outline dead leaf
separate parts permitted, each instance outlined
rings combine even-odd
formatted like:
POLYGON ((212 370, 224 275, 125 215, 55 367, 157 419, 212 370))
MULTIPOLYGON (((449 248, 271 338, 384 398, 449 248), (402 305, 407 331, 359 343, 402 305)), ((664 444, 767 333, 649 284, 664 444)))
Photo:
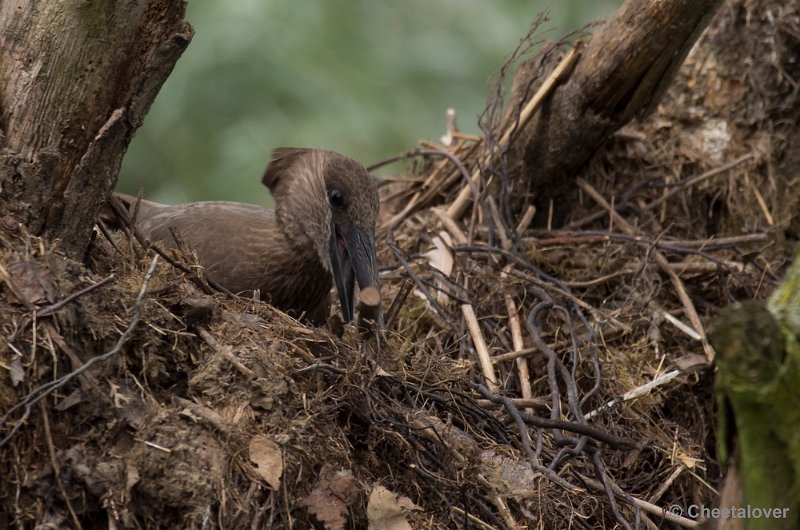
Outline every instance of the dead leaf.
POLYGON ((8 279, 10 288, 23 304, 28 305, 35 305, 49 301, 52 302, 54 298, 55 290, 48 277, 48 271, 35 261, 21 260, 9 262, 7 268, 8 279))
POLYGON ((536 479, 540 475, 532 470, 528 461, 511 458, 497 453, 493 451, 484 451, 481 455, 481 461, 493 485, 497 487, 500 492, 513 494, 531 489, 536 479))
POLYGON ((349 504, 355 499, 358 489, 354 476, 350 470, 344 470, 334 471, 333 466, 326 464, 321 471, 319 480, 313 491, 299 502, 325 526, 326 530, 345 530, 347 521, 346 515, 349 504))
POLYGON ((370 495, 367 508, 367 515, 369 523, 368 530, 413 530, 405 516, 405 511, 420 509, 407 497, 403 496, 399 497, 383 486, 375 485, 370 495))
POLYGON ((140 475, 139 470, 135 463, 131 461, 126 461, 126 493, 130 494, 130 490, 140 481, 140 475))
POLYGON ((447 232, 442 231, 436 236, 432 240, 435 248, 430 250, 425 254, 431 266, 441 271, 446 277, 451 275, 454 262, 453 253, 451 249, 452 245, 452 240, 447 232))
POLYGON ((687 372, 691 370, 706 368, 708 367, 708 361, 705 355, 693 354, 688 354, 672 361, 675 367, 682 372, 687 372))
POLYGON ((114 408, 118 409, 122 408, 123 404, 130 402, 131 398, 120 391, 121 386, 113 383, 109 381, 109 385, 111 390, 111 396, 114 404, 114 408))
POLYGON ((280 480, 283 470, 283 461, 280 447, 270 437, 263 435, 256 435, 251 440, 249 446, 249 455, 250 459, 255 465, 255 470, 267 483, 275 492, 280 488, 280 480))
POLYGON ((55 409, 58 411, 62 412, 72 407, 81 403, 84 399, 82 391, 80 389, 76 389, 71 393, 56 404, 55 409))
MULTIPOLYGON (((430 266, 440 271, 446 278, 451 275, 454 263, 454 257, 452 249, 452 240, 449 234, 442 230, 437 236, 433 237, 434 248, 425 253, 430 266)), ((436 278, 437 293, 434 296, 440 304, 447 305, 449 299, 444 282, 441 278, 436 278)), ((418 293, 423 296, 422 293, 418 293)))
POLYGON ((16 356, 8 367, 10 377, 12 382, 12 386, 15 387, 21 382, 25 380, 25 372, 21 361, 21 357, 16 356))

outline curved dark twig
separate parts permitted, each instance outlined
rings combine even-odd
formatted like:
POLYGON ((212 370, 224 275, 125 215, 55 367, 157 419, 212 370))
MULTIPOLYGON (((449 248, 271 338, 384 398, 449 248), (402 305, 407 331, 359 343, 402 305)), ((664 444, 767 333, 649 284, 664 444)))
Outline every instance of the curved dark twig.
POLYGON ((474 388, 485 398, 498 403, 502 403, 514 420, 517 425, 521 443, 530 463, 532 470, 541 473, 551 481, 566 489, 577 490, 577 487, 559 476, 552 470, 541 465, 530 444, 530 439, 527 427, 519 411, 510 399, 504 396, 499 396, 494 394, 481 384, 472 382, 471 385, 474 388))

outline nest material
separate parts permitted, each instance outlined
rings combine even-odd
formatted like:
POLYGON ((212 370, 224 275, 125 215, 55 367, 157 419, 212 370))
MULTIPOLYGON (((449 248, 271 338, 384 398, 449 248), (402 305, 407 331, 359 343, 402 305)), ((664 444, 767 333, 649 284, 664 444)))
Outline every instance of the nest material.
POLYGON ((708 151, 709 127, 691 128, 673 106, 617 135, 586 167, 569 223, 563 231, 531 226, 531 211, 511 207, 505 174, 494 143, 516 115, 489 125, 484 139, 451 132, 452 147, 424 144, 409 178, 383 188, 382 288, 387 328, 385 340, 347 328, 341 334, 310 328, 259 302, 203 292, 202 273, 189 275, 191 257, 171 256, 189 266, 179 270, 122 237, 113 245, 98 235, 84 265, 71 262, 8 218, 3 219, 0 320, 9 348, 2 353, 0 524, 133 528, 361 528, 385 521, 427 528, 653 528, 667 518, 662 507, 712 504, 721 473, 714 452, 710 356, 703 330, 720 308, 734 301, 764 297, 774 287, 790 251, 791 221, 798 192, 775 182, 768 151, 738 152, 743 143, 708 151), (466 179, 479 174, 464 220, 446 214, 466 179))

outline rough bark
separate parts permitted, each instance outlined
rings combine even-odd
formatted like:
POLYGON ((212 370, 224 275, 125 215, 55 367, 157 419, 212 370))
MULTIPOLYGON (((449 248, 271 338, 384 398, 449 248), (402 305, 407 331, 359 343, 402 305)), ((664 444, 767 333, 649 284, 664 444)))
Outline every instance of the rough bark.
POLYGON ((115 186, 122 159, 129 143, 161 86, 191 38, 193 29, 184 21, 185 1, 128 0, 117 2, 5 0, 0 5, 0 202, 9 212, 35 232, 48 238, 61 241, 61 250, 78 258, 87 246, 99 207, 115 186))
POLYGON ((657 2, 646 0, 628 0, 611 20, 594 36, 569 76, 519 135, 512 147, 508 159, 516 164, 512 177, 537 207, 536 224, 542 226, 547 219, 550 201, 554 202, 554 220, 557 225, 569 214, 571 198, 575 193, 576 172, 609 136, 634 117, 646 115, 658 102, 691 48, 711 19, 722 0, 672 0, 657 2))

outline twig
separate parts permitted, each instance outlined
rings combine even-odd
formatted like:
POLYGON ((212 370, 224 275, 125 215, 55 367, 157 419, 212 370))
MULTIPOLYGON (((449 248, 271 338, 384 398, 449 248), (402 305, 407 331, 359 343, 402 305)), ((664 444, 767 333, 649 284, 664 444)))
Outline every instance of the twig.
POLYGON ((529 205, 520 220, 516 228, 517 233, 521 234, 527 230, 535 215, 536 211, 536 207, 533 205, 529 205))
POLYGON ((226 435, 239 435, 239 429, 233 422, 229 421, 224 417, 215 411, 202 405, 178 396, 173 397, 174 402, 189 410, 192 413, 201 418, 226 435))
POLYGON ((303 374, 309 372, 324 372, 328 373, 332 375, 345 375, 347 372, 347 370, 327 363, 316 363, 311 365, 300 368, 293 371, 292 373, 298 375, 303 374))
MULTIPOLYGON (((516 304, 510 293, 506 292, 504 296, 506 307, 508 314, 509 327, 511 331, 512 341, 512 345, 516 351, 520 351, 524 349, 524 345, 520 320, 516 304)), ((530 380, 530 375, 527 360, 523 357, 515 357, 515 363, 517 368, 520 384, 520 389, 523 399, 532 399, 533 395, 530 380)), ((501 274, 501 278, 506 278, 511 266, 507 266, 501 274)))
POLYGON ((633 528, 627 520, 621 514, 617 505, 612 483, 609 479, 605 471, 600 452, 599 451, 592 454, 592 460, 597 474, 601 478, 601 482, 610 504, 612 512, 619 523, 627 530, 633 530, 633 528))
POLYGON ((460 245, 467 245, 467 237, 455 221, 450 218, 445 212, 438 208, 431 208, 431 212, 439 219, 443 226, 451 236, 456 243, 460 245))
POLYGON ((759 190, 751 182, 751 186, 759 206, 761 209, 766 221, 769 226, 774 226, 774 218, 770 212, 765 200, 759 190))
POLYGON ((520 526, 514 518, 502 495, 495 495, 490 498, 497 509, 504 523, 505 523, 509 530, 520 530, 520 526))
POLYGON ((497 379, 488 349, 472 306, 464 303, 461 307, 463 315, 467 323, 485 379, 489 388, 492 393, 497 393, 498 389, 498 384, 497 379))
POLYGON ((448 161, 452 163, 472 188, 478 185, 471 182, 469 172, 461 160, 454 154, 447 151, 433 147, 429 149, 418 148, 402 155, 404 159, 415 156, 437 156, 445 158, 440 165, 435 168, 422 184, 417 192, 412 196, 403 209, 381 226, 381 231, 384 232, 394 229, 417 208, 421 207, 422 199, 424 195, 423 190, 431 185, 435 179, 447 166, 448 161))
POLYGON ((635 388, 627 392, 621 397, 610 401, 586 414, 584 419, 588 420, 596 416, 604 410, 613 406, 617 403, 631 400, 647 394, 652 390, 667 383, 677 377, 681 372, 677 370, 673 370, 659 376, 645 384, 635 388))
POLYGON ((497 232, 501 243, 501 247, 506 250, 510 250, 512 245, 510 240, 507 234, 496 203, 493 197, 489 196, 487 200, 492 221, 496 227, 497 232))
MULTIPOLYGON (((646 512, 661 517, 667 521, 677 524, 685 528, 698 528, 699 522, 691 520, 674 513, 673 512, 632 496, 623 492, 617 485, 613 484, 611 486, 615 494, 619 496, 623 500, 640 508, 646 512)), ((590 488, 600 491, 604 490, 604 486, 598 481, 586 476, 578 475, 590 488)))
POLYGON ((42 415, 46 440, 55 479, 62 496, 74 523, 76 528, 79 530, 83 529, 64 486, 61 478, 60 467, 57 463, 55 445, 53 441, 50 425, 46 410, 43 403, 39 401, 40 411, 42 415))
POLYGON ((141 320, 141 305, 147 290, 147 286, 158 264, 158 254, 153 259, 151 264, 143 279, 139 293, 134 304, 134 314, 133 318, 112 349, 105 353, 91 359, 75 370, 55 380, 38 387, 29 393, 19 402, 8 410, 0 419, 0 429, 4 426, 11 415, 20 409, 24 409, 24 413, 11 430, 0 442, 0 449, 10 440, 29 416, 34 405, 47 396, 96 364, 102 362, 119 353, 131 336, 141 320))
POLYGON ((579 423, 562 420, 556 420, 527 415, 522 414, 522 418, 525 423, 541 428, 556 429, 562 430, 590 437, 595 440, 606 444, 614 449, 629 450, 636 448, 637 444, 632 440, 614 435, 586 424, 579 423))
POLYGON ((470 384, 484 397, 494 402, 501 403, 514 420, 518 430, 523 449, 527 457, 532 470, 541 473, 553 482, 568 490, 578 490, 575 485, 571 484, 561 477, 556 474, 552 469, 542 466, 530 443, 530 438, 526 424, 521 414, 509 398, 494 393, 484 386, 477 383, 470 384))
POLYGON ((678 329, 695 340, 701 341, 702 338, 695 330, 688 326, 672 315, 663 310, 659 312, 666 320, 672 324, 678 329))
POLYGON ((521 357, 525 357, 537 352, 538 348, 532 347, 530 348, 525 348, 493 356, 491 361, 496 364, 509 360, 516 359, 521 357))
POLYGON ((171 453, 172 449, 165 447, 150 441, 144 441, 143 443, 147 446, 161 451, 167 453, 171 453))
POLYGON ((441 137, 442 144, 448 147, 452 146, 454 143, 455 135, 458 131, 456 115, 456 111, 452 108, 448 108, 446 111, 446 134, 441 137))
POLYGON ((413 284, 409 282, 404 282, 401 286, 399 291, 395 297, 386 313, 386 318, 385 325, 388 330, 394 321, 405 302, 408 296, 413 289, 413 284))
POLYGON ((610 232, 606 230, 586 230, 582 231, 570 230, 532 230, 533 236, 546 236, 548 237, 523 238, 523 241, 532 241, 542 246, 571 245, 580 244, 605 243, 615 239, 620 240, 646 244, 664 249, 679 252, 685 251, 685 248, 710 250, 733 247, 740 244, 761 242, 769 240, 767 234, 763 233, 743 234, 745 235, 699 240, 653 239, 647 236, 636 234, 630 234, 610 232))
POLYGON ((451 510, 455 512, 461 516, 467 519, 475 525, 488 530, 500 530, 496 527, 483 521, 470 513, 465 512, 464 510, 456 506, 450 506, 451 510))
POLYGON ((740 157, 724 165, 687 179, 685 179, 678 183, 676 187, 663 194, 662 196, 644 206, 643 210, 650 210, 658 206, 676 194, 680 193, 687 188, 698 184, 715 176, 725 172, 747 161, 755 158, 755 155, 751 153, 740 157))
POLYGON ((246 366, 233 354, 233 350, 231 346, 221 344, 204 328, 200 326, 196 327, 198 334, 216 353, 226 359, 243 375, 250 379, 256 379, 256 374, 246 366))
POLYGON ((752 233, 738 236, 718 237, 702 240, 662 240, 663 245, 674 245, 680 247, 699 247, 708 250, 732 247, 744 243, 751 243, 767 241, 769 236, 765 233, 752 233))
MULTIPOLYGON (((514 405, 521 408, 531 409, 535 407, 547 407, 550 403, 544 398, 532 398, 528 399, 520 398, 509 398, 514 405)), ((499 405, 491 400, 484 399, 480 399, 475 402, 484 407, 489 407, 499 405)))
POLYGON ((117 253, 121 254, 122 253, 111 234, 108 228, 102 220, 98 219, 96 225, 100 231, 109 243, 114 249, 117 253))
POLYGON ((99 281, 69 295, 60 301, 46 307, 34 311, 34 317, 36 318, 50 315, 56 312, 69 303, 81 296, 110 282, 114 277, 113 273, 107 277, 99 281))

